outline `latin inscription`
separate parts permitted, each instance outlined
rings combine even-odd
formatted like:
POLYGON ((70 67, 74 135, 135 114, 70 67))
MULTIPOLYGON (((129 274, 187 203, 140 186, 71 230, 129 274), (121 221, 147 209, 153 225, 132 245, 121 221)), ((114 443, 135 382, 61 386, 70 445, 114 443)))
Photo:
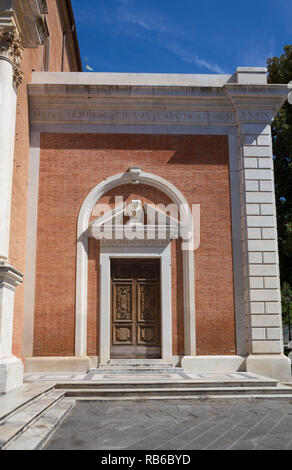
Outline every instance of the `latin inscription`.
POLYGON ((264 121, 264 122, 269 121, 274 118, 274 113, 273 111, 265 110, 248 110, 244 111, 239 109, 238 114, 238 119, 244 121, 264 121))
MULTIPOLYGON (((236 121, 234 112, 195 111, 164 111, 142 110, 106 110, 102 109, 96 110, 63 110, 33 109, 31 112, 31 120, 34 124, 38 122, 55 123, 77 122, 80 123, 118 124, 123 123, 166 123, 183 124, 204 123, 208 124, 217 123, 225 123, 229 124, 236 121)), ((269 110, 238 110, 238 120, 249 122, 269 122, 273 117, 273 111, 269 110)))
POLYGON ((107 110, 69 110, 65 111, 51 110, 38 110, 32 110, 31 117, 32 122, 85 122, 110 123, 133 122, 146 122, 185 123, 208 122, 232 122, 235 118, 235 114, 231 112, 189 111, 163 111, 141 110, 115 110, 111 111, 107 110))

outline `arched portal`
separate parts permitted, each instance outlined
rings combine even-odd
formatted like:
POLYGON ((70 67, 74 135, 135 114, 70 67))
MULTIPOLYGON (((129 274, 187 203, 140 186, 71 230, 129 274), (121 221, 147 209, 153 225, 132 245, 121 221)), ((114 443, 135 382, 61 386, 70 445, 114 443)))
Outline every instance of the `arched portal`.
POLYGON ((184 354, 192 356, 196 355, 195 330, 195 304, 194 271, 193 232, 193 222, 190 208, 186 200, 180 191, 173 185, 163 178, 151 173, 144 172, 139 168, 130 168, 127 172, 114 175, 99 183, 88 195, 83 203, 78 216, 77 237, 76 294, 75 329, 75 356, 81 357, 87 355, 87 300, 88 278, 88 237, 89 221, 92 210, 102 196, 112 189, 125 184, 143 184, 148 185, 157 189, 164 193, 179 207, 186 236, 183 249, 183 275, 184 297, 184 354))

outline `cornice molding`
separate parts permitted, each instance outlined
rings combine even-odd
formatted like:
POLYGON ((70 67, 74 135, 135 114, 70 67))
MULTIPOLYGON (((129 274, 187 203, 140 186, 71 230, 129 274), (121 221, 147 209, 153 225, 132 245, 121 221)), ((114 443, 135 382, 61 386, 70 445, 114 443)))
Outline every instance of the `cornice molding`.
POLYGON ((0 287, 4 287, 3 286, 12 290, 16 290, 14 289, 23 282, 23 274, 17 270, 7 262, 2 262, 0 259, 0 287))
POLYGON ((289 91, 289 85, 281 84, 251 85, 240 85, 226 84, 224 87, 236 114, 237 123, 257 122, 270 124, 281 107, 287 99, 289 91))
POLYGON ((19 24, 18 19, 14 11, 15 10, 0 10, 0 30, 3 28, 8 28, 6 27, 15 28, 16 30, 18 35, 20 35, 20 33, 21 29, 19 24))

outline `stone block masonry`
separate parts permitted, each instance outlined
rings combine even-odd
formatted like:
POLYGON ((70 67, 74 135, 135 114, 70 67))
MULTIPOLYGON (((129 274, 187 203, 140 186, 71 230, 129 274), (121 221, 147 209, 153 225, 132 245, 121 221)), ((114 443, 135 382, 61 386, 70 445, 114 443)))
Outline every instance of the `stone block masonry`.
POLYGON ((244 227, 243 240, 246 257, 246 267, 245 274, 247 288, 245 302, 249 318, 247 318, 250 329, 250 353, 258 354, 277 353, 282 353, 281 339, 282 335, 279 274, 275 202, 271 132, 270 126, 240 124, 240 145, 242 180, 244 191, 242 195, 243 200, 242 211, 242 226, 244 227))

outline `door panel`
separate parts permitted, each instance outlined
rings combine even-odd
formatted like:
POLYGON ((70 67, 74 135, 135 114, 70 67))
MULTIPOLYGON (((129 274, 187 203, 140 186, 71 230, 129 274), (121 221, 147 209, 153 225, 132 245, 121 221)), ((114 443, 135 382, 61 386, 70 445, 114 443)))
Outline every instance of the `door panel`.
POLYGON ((133 325, 133 284, 130 282, 114 282, 113 285, 113 297, 114 301, 113 308, 113 323, 114 327, 113 332, 113 344, 117 345, 120 344, 134 344, 133 325))
POLYGON ((133 297, 133 287, 132 283, 128 283, 124 282, 125 283, 116 282, 118 283, 114 283, 114 296, 115 300, 114 313, 114 321, 132 321, 133 297))
POLYGON ((122 326, 116 325, 114 329, 113 330, 114 335, 113 340, 113 345, 118 345, 125 344, 129 345, 133 344, 133 329, 132 325, 124 325, 122 326))
POLYGON ((112 289, 112 335, 111 358, 132 358, 161 357, 160 336, 160 267, 159 260, 112 260, 111 267, 112 289))
POLYGON ((137 312, 138 344, 153 345, 159 346, 158 335, 158 301, 157 282, 137 281, 137 312))

